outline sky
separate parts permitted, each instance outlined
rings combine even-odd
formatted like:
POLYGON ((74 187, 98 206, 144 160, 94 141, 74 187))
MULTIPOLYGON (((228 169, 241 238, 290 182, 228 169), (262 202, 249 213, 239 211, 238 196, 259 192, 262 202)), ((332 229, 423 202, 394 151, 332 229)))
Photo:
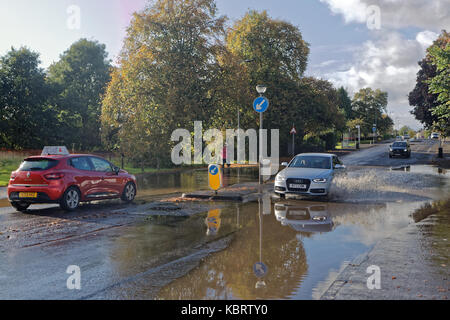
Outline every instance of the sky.
MULTIPOLYGON (((408 94, 414 87, 419 66, 417 62, 424 57, 426 48, 434 41, 443 29, 450 30, 450 0, 216 0, 220 15, 227 15, 230 25, 244 15, 249 9, 266 10, 272 18, 288 21, 298 27, 311 49, 306 75, 329 80, 336 86, 343 86, 352 94, 364 87, 378 88, 388 92, 389 96, 388 114, 396 121, 396 127, 407 125, 417 129, 422 126, 409 114, 408 94)), ((60 56, 73 42, 83 37, 106 44, 106 48, 114 62, 121 48, 132 13, 145 7, 147 0, 0 0, 0 55, 4 54, 12 47, 25 46, 41 54, 42 67, 46 68, 60 56)))

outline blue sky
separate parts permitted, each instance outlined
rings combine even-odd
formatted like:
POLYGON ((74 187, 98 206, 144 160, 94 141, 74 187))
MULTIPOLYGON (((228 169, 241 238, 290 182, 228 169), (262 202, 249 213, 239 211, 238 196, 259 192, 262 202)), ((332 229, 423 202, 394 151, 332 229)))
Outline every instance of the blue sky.
MULTIPOLYGON (((343 85, 352 93, 365 86, 387 90, 390 96, 389 111, 392 117, 397 120, 397 125, 406 124, 418 128, 418 124, 409 113, 407 95, 414 87, 416 74, 418 70, 417 61, 423 57, 426 47, 434 40, 442 29, 450 30, 450 0, 249 0, 216 0, 220 15, 227 15, 231 23, 243 16, 248 9, 266 10, 274 18, 288 21, 299 27, 305 39, 311 46, 307 75, 312 75, 332 81, 336 86, 343 85), (376 5, 380 10, 380 26, 376 29, 369 29, 367 25, 367 10, 369 5, 376 5)), ((47 67, 75 41, 82 37, 93 39, 105 44, 113 62, 121 48, 126 29, 132 13, 143 8, 146 0, 0 0, 0 55, 5 53, 12 47, 26 46, 40 53, 43 67, 47 67), (80 29, 69 29, 67 23, 71 15, 67 10, 74 4, 80 9, 80 29)))

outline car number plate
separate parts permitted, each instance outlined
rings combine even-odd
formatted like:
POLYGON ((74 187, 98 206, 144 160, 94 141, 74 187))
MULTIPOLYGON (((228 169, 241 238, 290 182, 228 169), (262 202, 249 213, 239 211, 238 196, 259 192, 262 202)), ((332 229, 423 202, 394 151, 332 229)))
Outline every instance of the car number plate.
POLYGON ((292 215, 302 216, 306 216, 307 215, 307 211, 301 210, 292 210, 288 212, 292 215))
POLYGON ((307 187, 307 185, 305 184, 290 184, 289 186, 290 188, 301 189, 306 189, 307 187))
POLYGON ((20 192, 19 194, 19 198, 37 198, 37 192, 20 192))

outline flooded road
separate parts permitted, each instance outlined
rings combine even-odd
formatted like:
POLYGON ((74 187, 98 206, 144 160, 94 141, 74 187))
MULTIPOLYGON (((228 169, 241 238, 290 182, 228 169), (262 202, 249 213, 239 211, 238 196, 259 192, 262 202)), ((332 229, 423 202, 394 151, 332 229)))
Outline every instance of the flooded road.
POLYGON ((419 204, 413 204, 405 207, 397 204, 381 205, 364 205, 306 202, 294 202, 276 203, 271 214, 265 215, 259 213, 258 204, 248 204, 241 207, 239 211, 235 208, 228 208, 222 212, 222 224, 239 226, 239 230, 228 248, 207 258, 196 268, 187 275, 175 281, 161 290, 157 297, 164 299, 309 299, 318 298, 334 274, 350 261, 371 248, 377 240, 398 229, 408 225, 412 221, 408 214, 419 204), (262 261, 267 267, 267 275, 259 278, 255 274, 253 268, 254 264, 262 261))
MULTIPOLYGON (((0 299, 319 299, 335 280, 339 273, 386 238, 394 236, 427 216, 429 212, 438 213, 437 226, 422 235, 430 241, 422 241, 438 253, 433 259, 438 266, 448 263, 448 243, 439 243, 438 234, 446 240, 450 236, 440 223, 448 221, 448 202, 444 202, 438 210, 429 204, 450 198, 450 175, 448 171, 425 165, 412 165, 404 170, 392 170, 390 166, 364 166, 350 165, 346 176, 335 179, 329 199, 311 199, 291 198, 281 201, 274 197, 250 203, 196 202, 164 202, 163 196, 196 190, 206 185, 206 176, 203 171, 195 170, 183 173, 140 177, 141 199, 149 199, 147 204, 124 205, 117 201, 84 205, 76 212, 68 213, 52 207, 38 207, 24 214, 5 207, 0 212, 0 299), (70 290, 67 286, 69 266, 78 266, 81 271, 81 290, 70 290)), ((257 170, 249 169, 230 170, 224 180, 230 185, 255 180, 257 170)))
MULTIPOLYGON (((208 190, 208 178, 205 173, 205 169, 198 169, 196 170, 192 170, 174 173, 162 174, 145 174, 137 176, 139 189, 139 197, 144 197, 160 195, 165 195, 173 193, 182 193, 200 190, 208 190)), ((223 187, 231 186, 231 185, 258 180, 258 169, 254 167, 243 167, 241 168, 225 168, 223 174, 223 187)))

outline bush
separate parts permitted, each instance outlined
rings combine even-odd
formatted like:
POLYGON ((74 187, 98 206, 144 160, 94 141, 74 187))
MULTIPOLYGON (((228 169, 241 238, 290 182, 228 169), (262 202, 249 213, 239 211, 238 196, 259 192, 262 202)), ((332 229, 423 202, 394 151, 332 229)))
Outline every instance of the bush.
POLYGON ((325 134, 320 136, 320 139, 324 142, 325 146, 325 150, 333 150, 336 146, 338 142, 338 139, 337 135, 333 132, 329 132, 325 134))

